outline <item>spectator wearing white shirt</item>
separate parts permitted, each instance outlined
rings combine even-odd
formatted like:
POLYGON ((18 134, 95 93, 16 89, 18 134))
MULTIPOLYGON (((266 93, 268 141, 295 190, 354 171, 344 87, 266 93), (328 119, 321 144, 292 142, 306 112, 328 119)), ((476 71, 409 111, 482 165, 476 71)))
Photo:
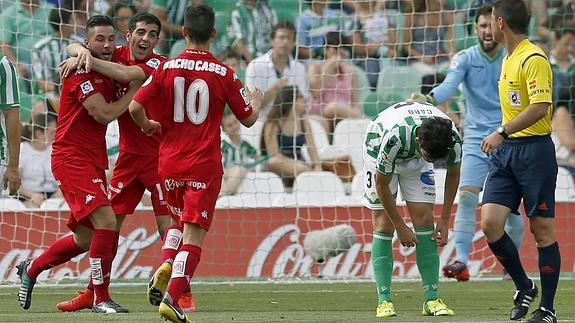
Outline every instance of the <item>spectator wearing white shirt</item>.
POLYGON ((287 86, 296 86, 305 99, 309 96, 305 66, 301 63, 294 60, 291 53, 295 45, 296 30, 293 24, 287 21, 276 24, 273 28, 271 34, 271 43, 272 49, 265 54, 256 58, 248 64, 246 71, 246 84, 250 89, 259 88, 265 92, 262 102, 262 108, 260 111, 260 116, 267 116, 279 90, 287 86))
POLYGON ((22 183, 18 192, 20 197, 29 208, 38 208, 48 197, 60 197, 62 196, 57 183, 52 174, 51 167, 51 159, 52 143, 54 140, 56 125, 56 117, 52 114, 37 114, 32 121, 32 124, 28 125, 28 133, 24 136, 25 140, 21 142, 20 155, 20 168, 22 183))

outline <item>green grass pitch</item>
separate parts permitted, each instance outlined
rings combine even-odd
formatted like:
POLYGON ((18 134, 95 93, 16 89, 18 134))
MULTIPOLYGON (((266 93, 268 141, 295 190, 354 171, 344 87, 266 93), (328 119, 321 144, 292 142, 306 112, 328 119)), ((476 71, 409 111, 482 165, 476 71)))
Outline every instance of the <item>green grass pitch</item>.
MULTIPOLYGON (((480 322, 507 321, 512 301, 513 284, 508 281, 462 282, 443 282, 440 287, 440 292, 447 304, 455 310, 456 317, 425 318, 421 316, 421 289, 418 283, 411 282, 394 284, 394 304, 399 316, 388 319, 375 319, 376 296, 374 283, 330 283, 316 284, 312 283, 222 284, 200 284, 192 286, 199 310, 190 317, 194 322, 395 322, 480 322)), ((18 305, 16 288, 0 288, 0 322, 162 322, 157 313, 157 308, 147 304, 144 285, 141 286, 112 286, 114 300, 130 309, 131 313, 112 315, 94 314, 87 310, 75 313, 61 313, 55 308, 55 304, 72 296, 78 288, 68 287, 36 287, 30 311, 23 311, 18 305)), ((561 280, 555 304, 560 322, 575 322, 575 280, 561 280)), ((538 303, 539 297, 533 307, 538 303)))

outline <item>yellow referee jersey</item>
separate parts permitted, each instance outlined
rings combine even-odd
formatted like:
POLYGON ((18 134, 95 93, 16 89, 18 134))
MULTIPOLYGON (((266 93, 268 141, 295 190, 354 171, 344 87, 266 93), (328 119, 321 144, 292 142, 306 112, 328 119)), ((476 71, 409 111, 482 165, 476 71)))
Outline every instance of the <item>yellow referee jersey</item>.
POLYGON ((500 102, 502 110, 502 125, 515 118, 531 104, 538 103, 549 103, 548 112, 546 116, 524 130, 515 133, 509 136, 512 138, 547 135, 551 133, 552 101, 552 72, 550 64, 546 55, 542 49, 525 39, 519 43, 511 55, 508 54, 503 60, 501 74, 498 83, 498 87, 500 102))

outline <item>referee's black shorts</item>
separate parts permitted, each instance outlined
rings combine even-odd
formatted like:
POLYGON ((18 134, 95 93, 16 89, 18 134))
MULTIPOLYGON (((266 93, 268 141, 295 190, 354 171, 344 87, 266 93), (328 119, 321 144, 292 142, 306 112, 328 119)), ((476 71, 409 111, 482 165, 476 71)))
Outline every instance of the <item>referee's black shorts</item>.
POLYGON ((535 136, 506 140, 491 154, 489 174, 486 180, 482 204, 492 203, 508 207, 513 212, 517 212, 522 198, 524 204, 526 215, 531 216, 554 217, 555 211, 555 193, 557 174, 557 164, 554 145, 550 136, 535 136))

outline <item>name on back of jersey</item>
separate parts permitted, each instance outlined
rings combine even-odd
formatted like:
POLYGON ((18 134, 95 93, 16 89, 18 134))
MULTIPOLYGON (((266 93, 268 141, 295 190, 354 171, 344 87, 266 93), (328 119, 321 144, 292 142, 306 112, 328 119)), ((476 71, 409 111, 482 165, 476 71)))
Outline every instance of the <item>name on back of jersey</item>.
POLYGON ((201 60, 194 60, 182 58, 177 58, 165 62, 163 66, 163 70, 172 69, 184 69, 192 71, 201 71, 212 72, 222 76, 226 76, 227 72, 227 68, 221 65, 214 62, 210 62, 201 60))

